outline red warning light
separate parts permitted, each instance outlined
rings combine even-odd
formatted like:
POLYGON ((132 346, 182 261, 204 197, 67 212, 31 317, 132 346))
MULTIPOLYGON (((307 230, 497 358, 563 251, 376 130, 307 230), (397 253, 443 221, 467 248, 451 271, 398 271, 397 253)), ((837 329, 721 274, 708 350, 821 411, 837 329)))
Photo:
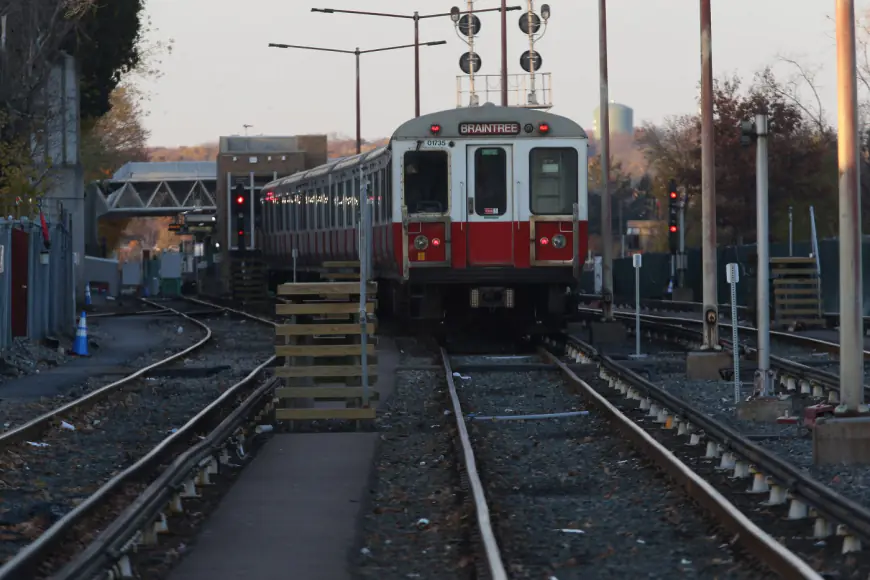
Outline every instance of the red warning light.
POLYGON ((675 225, 671 225, 669 229, 670 232, 672 233, 676 233, 678 228, 675 225))
POLYGON ((670 193, 670 198, 672 199, 676 199, 678 196, 677 192, 673 191, 671 192, 670 193))
POLYGON ((434 238, 431 243, 432 243, 433 246, 436 247, 440 246, 441 242, 441 240, 437 238, 434 238))
POLYGON ((436 123, 430 126, 430 132, 434 135, 438 135, 441 131, 441 125, 436 123))
POLYGON ((242 205, 244 202, 244 197, 242 196, 238 196, 236 199, 236 203, 240 205, 242 205))
POLYGON ((238 234, 241 238, 244 234, 244 231, 243 230, 240 230, 239 229, 238 234))
POLYGON ((542 237, 539 241, 540 245, 545 246, 549 244, 549 239, 545 237, 542 237))
POLYGON ((540 123, 538 128, 540 133, 545 134, 549 132, 550 128, 548 124, 546 123, 540 123))

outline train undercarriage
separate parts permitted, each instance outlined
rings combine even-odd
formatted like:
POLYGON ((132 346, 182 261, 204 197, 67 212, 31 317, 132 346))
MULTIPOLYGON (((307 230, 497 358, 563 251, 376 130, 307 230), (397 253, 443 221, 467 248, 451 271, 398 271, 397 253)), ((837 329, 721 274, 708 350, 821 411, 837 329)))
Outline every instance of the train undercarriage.
POLYGON ((379 317, 390 319, 404 327, 417 327, 429 332, 446 326, 454 333, 463 329, 478 331, 482 328, 492 328, 515 334, 548 334, 563 329, 570 299, 570 288, 564 284, 525 284, 499 285, 488 282, 484 284, 423 284, 387 282, 379 294, 379 317))

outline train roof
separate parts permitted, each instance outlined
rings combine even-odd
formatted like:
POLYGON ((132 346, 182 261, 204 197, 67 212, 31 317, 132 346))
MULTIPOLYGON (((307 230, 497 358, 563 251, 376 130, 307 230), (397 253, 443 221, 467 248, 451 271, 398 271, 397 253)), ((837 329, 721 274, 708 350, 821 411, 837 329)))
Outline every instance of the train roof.
POLYGON ((388 154, 389 145, 379 147, 367 152, 357 155, 331 160, 325 164, 272 181, 264 186, 263 191, 293 184, 314 178, 326 176, 334 172, 340 172, 350 170, 372 161, 380 157, 381 155, 388 154))
MULTIPOLYGON (((436 123, 442 126, 438 138, 468 138, 458 132, 461 123, 516 123, 523 127, 530 124, 536 127, 540 122, 545 122, 550 126, 549 137, 571 137, 581 139, 589 138, 584 129, 577 123, 565 117, 542 111, 518 107, 502 107, 489 103, 479 107, 455 108, 432 113, 407 121, 397 128, 390 140, 418 139, 431 138, 430 127, 436 123)), ((341 172, 357 168, 361 165, 371 162, 383 155, 389 155, 389 144, 365 153, 330 161, 323 165, 270 182, 263 188, 265 190, 288 186, 314 178, 324 177, 336 172, 341 172)), ((525 135, 521 133, 513 138, 521 138, 525 135)))
MULTIPOLYGON (((528 124, 535 126, 544 121, 551 127, 547 137, 563 137, 588 138, 586 132, 580 125, 566 117, 542 111, 520 107, 503 107, 488 103, 477 107, 467 107, 445 110, 424 115, 410 120, 399 126, 393 134, 391 139, 418 139, 433 138, 430 129, 433 124, 438 124, 441 128, 438 138, 467 138, 468 136, 459 133, 460 123, 517 123, 522 127, 528 124)), ((523 132, 513 138, 523 138, 523 132)))

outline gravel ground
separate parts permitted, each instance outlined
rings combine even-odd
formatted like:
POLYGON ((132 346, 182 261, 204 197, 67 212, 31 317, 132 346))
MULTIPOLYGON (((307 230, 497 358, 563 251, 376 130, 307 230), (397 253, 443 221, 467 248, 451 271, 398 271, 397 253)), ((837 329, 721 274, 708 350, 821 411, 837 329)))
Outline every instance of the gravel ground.
MULTIPOLYGON (((82 384, 61 395, 54 397, 45 397, 38 401, 23 400, 7 397, 0 398, 0 432, 6 431, 31 419, 80 397, 90 392, 120 379, 121 375, 100 375, 95 371, 95 375, 82 384)), ((130 371, 149 365, 174 353, 183 350, 201 339, 204 334, 203 329, 193 323, 173 318, 155 318, 151 328, 163 337, 161 349, 139 357, 129 362, 130 371), (180 325, 183 329, 182 333, 177 332, 180 325)), ((107 344, 113 339, 110 335, 100 332, 96 322, 94 331, 89 328, 89 338, 99 344, 107 344)))
MULTIPOLYGON (((445 413, 450 405, 443 377, 431 371, 399 371, 395 391, 376 422, 381 435, 375 462, 375 476, 371 486, 369 504, 364 514, 355 564, 355 577, 362 579, 396 579, 419 578, 452 580, 472 579, 474 566, 466 540, 468 515, 458 492, 460 485, 452 433, 453 416, 445 413)), ((407 339, 398 339, 401 365, 432 364, 431 349, 407 339)))
MULTIPOLYGON (((690 503, 614 433, 607 423, 593 413, 587 417, 554 421, 490 423, 471 423, 475 449, 487 490, 502 553, 511 579, 559 578, 663 578, 675 574, 684 578, 761 578, 765 577, 734 560, 726 539, 690 503)), ((565 391, 561 378, 549 373, 477 373, 458 385, 466 413, 499 414, 544 413, 579 409, 579 400, 565 391)))
POLYGON ((733 390, 733 383, 720 381, 690 381, 683 375, 663 376, 658 385, 701 410, 706 414, 748 436, 752 436, 759 445, 780 455, 805 472, 839 492, 870 508, 870 466, 813 466, 812 441, 811 435, 799 435, 795 426, 746 421, 737 419, 733 390))
POLYGON ((127 467, 242 377, 271 354, 274 334, 272 329, 255 323, 227 318, 209 320, 215 336, 211 343, 178 366, 188 367, 228 365, 229 369, 206 378, 153 378, 141 380, 85 412, 62 418, 75 429, 58 428, 48 431, 35 445, 23 444, 6 449, 0 462, 0 562, 4 561, 70 510, 82 499, 119 471, 127 467))

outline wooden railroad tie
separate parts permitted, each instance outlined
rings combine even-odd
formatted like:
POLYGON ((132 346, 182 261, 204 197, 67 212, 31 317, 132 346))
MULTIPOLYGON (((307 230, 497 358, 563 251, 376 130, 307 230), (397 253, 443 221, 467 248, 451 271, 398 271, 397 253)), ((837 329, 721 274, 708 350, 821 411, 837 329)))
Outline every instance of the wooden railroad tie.
POLYGON ((283 378, 286 385, 276 390, 276 397, 280 400, 275 412, 277 421, 293 421, 338 419, 359 421, 375 419, 376 411, 370 402, 378 400, 379 394, 374 388, 364 389, 361 379, 365 369, 371 386, 377 379, 377 322, 371 318, 375 310, 376 283, 369 282, 366 286, 367 298, 365 306, 367 343, 365 350, 367 360, 366 369, 362 365, 362 327, 360 319, 360 282, 283 283, 276 288, 280 302, 276 307, 276 314, 290 318, 289 323, 276 325, 276 357, 284 363, 275 368, 275 376, 283 378))

